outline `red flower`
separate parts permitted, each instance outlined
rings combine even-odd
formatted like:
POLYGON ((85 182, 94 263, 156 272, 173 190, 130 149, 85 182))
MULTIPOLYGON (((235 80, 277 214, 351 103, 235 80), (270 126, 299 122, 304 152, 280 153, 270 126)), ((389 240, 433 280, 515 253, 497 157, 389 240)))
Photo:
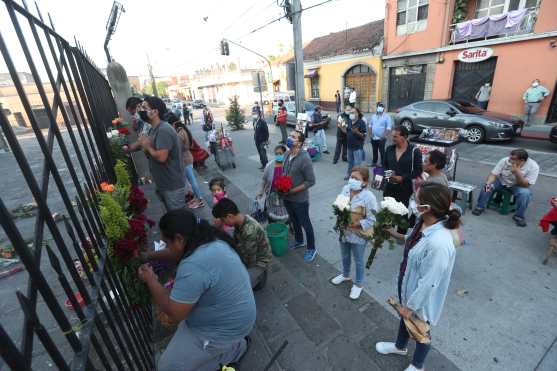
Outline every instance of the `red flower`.
POLYGON ((120 134, 127 135, 130 133, 128 128, 124 127, 120 128, 118 128, 118 131, 120 134))
POLYGON ((148 201, 144 195, 144 194, 140 188, 136 186, 132 186, 128 199, 129 204, 131 213, 135 215, 141 214, 147 209, 148 201))
POLYGON ((292 188, 293 184, 291 176, 283 175, 276 179, 275 186, 278 191, 282 193, 287 193, 292 188))
POLYGON ((114 250, 114 254, 122 263, 126 264, 131 259, 139 255, 139 245, 135 240, 127 238, 123 238, 125 239, 120 240, 115 243, 114 250))
POLYGON ((134 218, 129 219, 128 223, 130 227, 127 234, 128 238, 132 238, 141 243, 141 242, 146 241, 147 237, 147 232, 146 230, 147 218, 142 214, 132 217, 134 218))

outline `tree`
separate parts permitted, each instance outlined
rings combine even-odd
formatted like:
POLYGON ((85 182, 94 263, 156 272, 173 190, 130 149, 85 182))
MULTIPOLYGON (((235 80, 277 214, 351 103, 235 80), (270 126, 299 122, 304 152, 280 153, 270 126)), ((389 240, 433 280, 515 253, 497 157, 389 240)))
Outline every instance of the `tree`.
POLYGON ((239 130, 243 129, 243 125, 245 120, 244 112, 240 107, 238 103, 238 96, 233 96, 235 97, 230 98, 230 105, 226 113, 226 119, 229 125, 235 130, 239 130))
MULTIPOLYGON (((168 89, 168 83, 164 81, 157 81, 156 84, 158 96, 167 96, 168 94, 167 87, 168 89)), ((151 83, 147 83, 149 84, 146 84, 143 90, 144 94, 149 95, 153 95, 153 91, 151 83)))

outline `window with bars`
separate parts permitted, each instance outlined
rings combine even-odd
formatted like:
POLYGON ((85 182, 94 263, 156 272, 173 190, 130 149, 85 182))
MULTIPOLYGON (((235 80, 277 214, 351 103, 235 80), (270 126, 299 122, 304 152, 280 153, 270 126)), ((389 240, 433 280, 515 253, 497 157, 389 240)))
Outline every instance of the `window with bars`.
POLYGON ((539 4, 539 0, 477 0, 476 5, 476 18, 500 14, 507 12, 526 8, 527 9, 536 8, 539 4))
POLYGON ((320 97, 319 92, 319 77, 317 76, 313 76, 315 77, 310 78, 311 90, 311 98, 318 98, 320 97))
POLYGON ((397 34, 406 34, 425 30, 427 23, 429 0, 397 0, 397 34))

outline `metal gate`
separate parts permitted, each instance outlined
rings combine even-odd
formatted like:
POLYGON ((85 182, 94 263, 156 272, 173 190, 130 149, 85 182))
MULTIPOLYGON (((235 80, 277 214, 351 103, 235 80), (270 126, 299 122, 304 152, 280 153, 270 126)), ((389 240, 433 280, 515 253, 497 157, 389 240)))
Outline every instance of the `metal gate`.
POLYGON ((392 111, 410 104, 424 99, 425 84, 426 76, 425 65, 417 65, 413 66, 407 66, 390 68, 389 83, 389 93, 388 110, 392 111))
POLYGON ((455 69, 452 92, 452 99, 457 100, 461 100, 471 102, 475 102, 475 95, 483 84, 488 83, 492 84, 497 61, 497 57, 493 57, 484 61, 475 63, 465 63, 459 61, 455 62, 455 69))
POLYGON ((51 27, 45 24, 38 8, 35 17, 28 9, 10 0, 1 0, 0 19, 10 19, 0 24, 0 71, 5 65, 32 132, 28 137, 18 136, 7 118, 5 109, 0 109, 0 125, 11 152, 1 154, 2 177, 0 181, 0 244, 11 244, 24 271, 0 280, 2 298, 0 316, 0 370, 5 363, 14 371, 50 369, 70 370, 152 370, 154 366, 150 335, 151 313, 145 308, 132 308, 126 293, 107 256, 107 243, 95 197, 100 181, 114 180, 111 154, 106 132, 117 112, 108 82, 79 46, 74 48, 51 27), (33 223, 20 220, 9 208, 17 197, 26 197, 37 204, 33 223), (42 107, 50 125, 46 134, 40 130, 35 110, 25 90, 32 86, 38 90, 42 107), (33 77, 30 83, 19 78, 24 69, 33 77), (56 124, 59 113, 62 117, 63 129, 56 124), (52 177, 56 187, 48 187, 52 177))
POLYGON ((363 112, 370 112, 372 107, 376 106, 376 76, 372 69, 365 65, 359 64, 349 69, 345 75, 345 86, 348 86, 356 90, 357 94, 357 107, 363 112))

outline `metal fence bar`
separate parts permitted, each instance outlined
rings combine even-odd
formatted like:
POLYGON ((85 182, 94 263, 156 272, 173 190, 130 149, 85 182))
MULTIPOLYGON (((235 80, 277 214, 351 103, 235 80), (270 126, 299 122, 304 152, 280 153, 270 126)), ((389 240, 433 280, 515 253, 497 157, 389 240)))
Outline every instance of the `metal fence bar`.
POLYGON ((106 79, 80 45, 73 47, 55 31, 49 14, 50 27, 46 25, 37 6, 38 18, 30 13, 24 0, 22 6, 11 0, 2 0, 5 5, 49 122, 48 139, 44 137, 0 29, 0 52, 44 158, 40 186, 4 112, 0 112, 0 126, 27 185, 38 206, 34 230, 34 252, 27 246, 11 215, 0 197, 0 223, 29 275, 29 285, 26 296, 20 292, 16 294, 24 313, 22 349, 18 348, 0 325, 0 355, 11 368, 18 370, 30 370, 32 365, 33 341, 35 334, 59 370, 95 370, 97 366, 107 370, 151 370, 155 369, 150 331, 151 313, 142 308, 131 308, 129 297, 108 257, 108 246, 95 195, 102 180, 115 180, 111 150, 106 132, 117 112, 111 89, 106 79), (79 321, 77 329, 72 326, 52 288, 41 270, 41 251, 44 244, 47 250, 50 264, 79 321), (65 354, 47 331, 37 313, 37 298, 39 292, 47 307, 74 353, 65 354), (63 236, 53 217, 47 201, 51 175, 68 215, 62 218, 67 233, 63 236), (60 150, 71 182, 77 193, 76 200, 77 206, 73 204, 53 156, 55 140, 60 150), (54 97, 51 105, 36 66, 43 66, 54 97), (27 20, 32 36, 29 40, 25 38, 18 17, 27 20), (55 120, 60 112, 69 136, 65 140, 55 120), (82 280, 71 256, 76 256, 86 274, 82 280), (52 244, 44 242, 45 224, 52 237, 52 244), (39 58, 31 54, 30 48, 34 42, 39 58), (85 308, 81 307, 77 299, 77 293, 83 298, 85 308), (91 348, 98 358, 93 362, 91 348), (78 168, 83 174, 82 180, 78 175, 78 168), (56 245, 57 255, 51 246, 56 245), (40 36, 41 29, 45 39, 40 36))

